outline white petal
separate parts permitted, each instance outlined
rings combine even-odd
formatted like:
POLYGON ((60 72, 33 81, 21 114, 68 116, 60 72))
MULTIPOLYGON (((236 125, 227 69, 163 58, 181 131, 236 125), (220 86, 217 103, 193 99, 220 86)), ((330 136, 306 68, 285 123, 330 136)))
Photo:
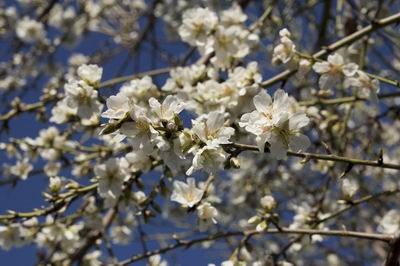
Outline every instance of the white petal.
POLYGON ((314 64, 313 67, 312 67, 315 72, 320 73, 324 73, 329 72, 329 71, 331 67, 329 63, 327 62, 318 62, 314 64))
POLYGON ((210 113, 207 120, 207 125, 209 132, 214 132, 222 127, 224 123, 224 114, 220 112, 216 112, 216 111, 210 113))
POLYGON ((344 75, 348 77, 353 76, 355 75, 358 69, 358 65, 354 63, 348 63, 350 64, 346 64, 343 68, 343 71, 344 75))
POLYGON ((292 130, 299 129, 306 126, 309 122, 309 118, 303 113, 296 113, 292 115, 289 120, 289 129, 292 130))
POLYGON ((160 110, 161 106, 161 105, 158 100, 153 97, 151 97, 148 102, 149 102, 149 106, 153 109, 160 110))
POLYGON ((274 94, 274 101, 273 106, 274 104, 274 110, 282 109, 286 111, 289 105, 289 98, 287 93, 281 89, 278 89, 274 94))
POLYGON ((344 62, 343 58, 340 54, 336 53, 332 55, 329 55, 328 58, 328 62, 335 65, 342 65, 344 62))
POLYGON ((268 111, 268 106, 270 106, 272 102, 270 95, 268 95, 266 91, 262 90, 259 94, 254 97, 253 102, 257 110, 262 113, 266 113, 270 111, 268 111))

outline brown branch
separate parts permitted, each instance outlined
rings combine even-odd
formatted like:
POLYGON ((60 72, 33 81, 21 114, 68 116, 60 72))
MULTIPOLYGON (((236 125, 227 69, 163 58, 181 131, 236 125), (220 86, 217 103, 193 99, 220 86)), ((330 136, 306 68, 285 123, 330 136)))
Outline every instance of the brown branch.
POLYGON ((327 230, 305 229, 299 229, 281 228, 279 229, 270 229, 266 231, 260 232, 255 230, 243 231, 236 231, 224 233, 219 233, 212 235, 200 238, 189 240, 177 240, 177 243, 172 244, 163 248, 162 248, 142 254, 133 256, 117 264, 119 266, 125 266, 130 264, 150 257, 154 255, 166 253, 172 250, 180 248, 189 248, 195 244, 227 238, 231 237, 240 236, 249 236, 265 234, 285 234, 308 235, 321 235, 339 237, 345 237, 369 240, 376 241, 388 242, 392 239, 391 235, 371 233, 351 231, 335 230, 327 230))
POLYGON ((389 250, 386 258, 384 264, 384 266, 399 266, 400 248, 400 237, 398 234, 397 237, 393 238, 390 242, 389 246, 389 250))
MULTIPOLYGON (((296 157, 303 158, 307 160, 317 160, 332 161, 346 163, 350 163, 354 165, 362 165, 383 168, 391 169, 400 170, 400 165, 387 163, 382 162, 378 160, 369 160, 357 159, 330 154, 322 154, 302 152, 298 152, 288 151, 287 155, 291 157, 296 157)), ((255 151, 259 151, 258 146, 253 145, 234 143, 223 145, 229 153, 234 152, 236 155, 245 150, 255 151)), ((270 152, 267 148, 265 152, 270 152)))
MULTIPOLYGON (((313 55, 313 58, 317 59, 322 57, 335 51, 345 46, 353 43, 365 36, 369 35, 378 30, 382 28, 395 23, 400 22, 400 12, 391 16, 375 21, 369 25, 338 41, 324 48, 318 52, 313 55)), ((289 70, 286 70, 261 83, 262 87, 268 87, 273 85, 279 82, 287 80, 290 76, 297 72, 297 68, 289 70)))
MULTIPOLYGON (((368 99, 355 96, 347 96, 349 97, 344 97, 329 99, 317 99, 305 101, 301 101, 298 103, 302 106, 327 105, 334 105, 338 104, 351 103, 359 101, 364 101, 368 100, 368 99)), ((386 93, 382 93, 377 95, 378 98, 381 99, 393 98, 400 97, 400 91, 395 91, 397 92, 386 93)))

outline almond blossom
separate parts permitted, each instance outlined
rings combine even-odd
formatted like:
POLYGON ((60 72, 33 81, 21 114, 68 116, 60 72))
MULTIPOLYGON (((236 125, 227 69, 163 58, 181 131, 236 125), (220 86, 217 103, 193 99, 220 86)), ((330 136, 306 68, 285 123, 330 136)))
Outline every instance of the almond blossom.
POLYGON ((137 105, 144 106, 148 104, 148 100, 152 97, 159 97, 159 91, 155 85, 152 81, 151 77, 145 75, 144 77, 136 79, 131 80, 130 82, 124 83, 120 90, 122 96, 126 97, 129 105, 131 107, 136 104, 137 105))
POLYGON ((101 110, 102 106, 98 101, 98 92, 90 85, 82 81, 70 80, 65 86, 66 97, 66 101, 67 105, 71 108, 76 109, 76 115, 85 120, 91 119, 93 116, 97 116, 97 113, 101 110))
MULTIPOLYGON (((179 248, 185 250, 198 246, 205 252, 205 256, 188 264, 213 265, 214 256, 219 265, 337 265, 346 263, 376 265, 389 261, 392 249, 382 249, 383 243, 398 237, 400 230, 400 212, 398 207, 400 158, 399 82, 396 75, 400 68, 397 24, 400 18, 395 1, 385 1, 380 14, 378 1, 335 1, 340 3, 312 6, 325 1, 305 1, 303 9, 296 1, 122 0, 55 1, 17 0, 0 3, 0 37, 2 41, 2 60, 0 64, 0 162, 0 187, 4 192, 3 209, 0 213, 0 248, 6 250, 28 244, 36 248, 37 260, 22 256, 23 264, 100 266, 142 263, 154 266, 179 265, 186 260, 174 255, 179 248), (327 238, 337 241, 315 244, 327 238), (356 236, 357 246, 348 242, 356 236)), ((15 252, 0 254, 14 258, 15 252)))
POLYGON ((18 22, 16 26, 16 33, 18 37, 19 38, 23 41, 28 43, 32 43, 36 41, 44 41, 44 40, 46 33, 43 24, 35 20, 31 19, 27 17, 25 17, 19 21, 18 22))
POLYGON ((378 230, 380 232, 388 234, 392 234, 398 232, 400 228, 400 212, 396 209, 391 209, 393 210, 388 211, 382 218, 379 223, 378 230))
POLYGON ((304 127, 309 123, 309 119, 305 114, 300 112, 296 113, 289 113, 289 98, 287 93, 280 89, 275 92, 273 102, 269 95, 264 90, 255 96, 253 101, 256 108, 255 111, 243 115, 240 120, 239 125, 244 128, 249 132, 256 135, 256 139, 257 145, 260 151, 263 152, 267 141, 270 144, 269 149, 272 156, 277 159, 282 159, 286 157, 286 153, 289 148, 295 151, 305 150, 310 144, 308 137, 300 133, 300 129, 304 127))
POLYGON ((91 85, 95 85, 100 81, 102 76, 103 70, 102 68, 94 64, 87 65, 85 64, 83 65, 82 65, 77 69, 77 73, 78 75, 81 79, 82 80, 91 85))
POLYGON ((276 205, 277 204, 275 199, 271 195, 267 195, 263 197, 260 200, 261 206, 266 209, 269 210, 273 209, 276 205))
POLYGON ((187 170, 186 174, 191 175, 194 171, 199 170, 203 170, 210 174, 214 174, 218 172, 221 168, 227 158, 226 152, 220 147, 215 145, 211 146, 207 145, 195 151, 194 154, 195 154, 192 162, 192 166, 187 170))
POLYGON ((122 245, 127 245, 131 240, 133 236, 133 234, 132 229, 125 225, 120 225, 122 226, 113 226, 110 231, 110 236, 113 242, 114 243, 122 245))
POLYGON ((197 208, 197 212, 200 224, 199 223, 199 227, 201 231, 205 231, 211 223, 212 224, 216 224, 217 222, 216 217, 217 219, 218 214, 218 210, 208 202, 202 202, 197 208))
POLYGON ((202 46, 206 45, 208 37, 211 32, 217 26, 218 19, 215 13, 211 11, 207 8, 195 8, 187 10, 184 14, 182 24, 179 29, 179 33, 181 37, 184 41, 196 46, 202 46))
POLYGON ((29 173, 33 170, 33 166, 29 162, 27 159, 22 159, 24 160, 19 161, 14 165, 10 167, 10 173, 24 180, 28 178, 29 173))
POLYGON ((0 228, 0 247, 1 247, 5 250, 9 250, 14 246, 18 246, 22 245, 23 241, 23 237, 21 233, 21 226, 18 224, 10 224, 12 225, 5 226, 1 225, 0 228))
POLYGON ((194 178, 187 178, 187 183, 180 181, 174 181, 173 186, 173 192, 171 196, 171 200, 180 203, 182 206, 191 208, 192 207, 198 203, 202 199, 204 192, 203 190, 196 187, 196 183, 194 178))
POLYGON ((378 80, 370 78, 366 73, 360 70, 358 70, 355 76, 349 77, 345 79, 344 84, 345 87, 352 87, 356 89, 356 94, 362 97, 370 98, 376 102, 378 100, 377 95, 380 89, 380 85, 378 80))
POLYGON ((126 122, 121 125, 120 131, 123 135, 128 137, 128 138, 132 139, 132 143, 135 149, 140 149, 151 150, 154 141, 157 137, 160 134, 153 128, 151 119, 147 115, 146 109, 143 108, 137 105, 136 104, 130 112, 130 116, 133 122, 126 122))
POLYGON ((116 119, 116 120, 124 118, 125 116, 131 109, 128 98, 122 93, 118 93, 117 95, 113 95, 109 97, 106 101, 106 104, 108 109, 101 114, 102 117, 110 119, 116 119))
POLYGON ((199 139, 207 145, 214 146, 221 144, 226 144, 230 143, 229 138, 235 133, 234 128, 225 126, 225 122, 224 113, 215 111, 210 113, 206 116, 201 117, 196 120, 192 121, 193 125, 192 131, 194 132, 199 139))
POLYGON ((285 28, 279 31, 280 39, 280 44, 275 47, 273 51, 272 62, 275 64, 281 63, 284 64, 288 63, 293 57, 296 51, 296 47, 292 40, 290 39, 291 35, 291 33, 285 28))
POLYGON ((345 63, 343 58, 340 54, 336 53, 335 54, 329 55, 327 61, 322 62, 318 62, 313 65, 313 70, 321 75, 319 79, 319 84, 320 88, 325 89, 330 89, 334 86, 340 81, 343 76, 347 77, 351 77, 355 75, 358 69, 358 65, 354 63, 345 63))
POLYGON ((110 198, 114 200, 120 195, 122 191, 122 187, 125 177, 120 165, 120 160, 113 158, 108 160, 107 160, 105 164, 100 164, 95 167, 94 171, 97 177, 99 183, 98 188, 99 195, 104 198, 110 198))
POLYGON ((169 122, 173 121, 174 117, 180 113, 184 108, 184 104, 178 97, 170 95, 168 95, 161 104, 158 100, 154 98, 150 98, 149 101, 149 105, 160 120, 165 121, 169 121, 169 122))
POLYGON ((359 185, 357 181, 353 179, 345 178, 341 183, 341 189, 343 194, 346 199, 351 199, 359 189, 359 185))

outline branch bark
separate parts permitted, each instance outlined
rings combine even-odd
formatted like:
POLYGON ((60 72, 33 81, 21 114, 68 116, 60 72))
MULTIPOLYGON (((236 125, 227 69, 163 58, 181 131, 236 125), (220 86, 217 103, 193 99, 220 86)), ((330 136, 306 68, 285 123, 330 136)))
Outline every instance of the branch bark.
POLYGON ((390 241, 389 247, 390 247, 385 261, 383 265, 386 266, 399 266, 400 248, 400 235, 398 234, 397 236, 390 241))
POLYGON ((235 231, 224 233, 219 233, 212 235, 200 238, 189 240, 177 240, 177 243, 152 251, 137 255, 120 262, 117 266, 125 266, 133 263, 150 257, 154 255, 166 253, 172 250, 180 248, 188 248, 196 244, 204 242, 217 240, 227 238, 238 236, 249 236, 265 234, 284 234, 307 235, 322 235, 338 237, 346 237, 362 239, 376 241, 388 242, 393 238, 390 235, 350 231, 334 230, 299 229, 281 228, 279 229, 270 229, 266 231, 259 232, 255 230, 243 231, 235 231))
MULTIPOLYGON (((324 48, 312 56, 316 59, 321 58, 345 46, 353 43, 365 36, 369 35, 374 32, 382 28, 392 24, 400 22, 400 12, 395 14, 379 20, 372 22, 369 26, 365 27, 358 31, 357 31, 350 35, 324 48)), ((292 75, 297 72, 297 68, 289 70, 286 70, 263 82, 261 86, 265 88, 273 85, 277 83, 288 79, 292 75)))

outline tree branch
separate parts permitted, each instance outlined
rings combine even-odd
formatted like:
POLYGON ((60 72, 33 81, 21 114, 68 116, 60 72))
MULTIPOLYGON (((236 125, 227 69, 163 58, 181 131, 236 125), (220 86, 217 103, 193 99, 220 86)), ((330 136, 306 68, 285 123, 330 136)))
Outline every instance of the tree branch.
MULTIPOLYGON (((366 36, 382 28, 395 23, 400 22, 400 12, 393 15, 376 21, 358 31, 357 31, 350 35, 324 48, 318 52, 313 55, 313 58, 317 59, 322 57, 335 51, 347 45, 351 44, 365 36, 366 36)), ((281 81, 287 80, 290 76, 297 72, 297 68, 289 70, 286 70, 263 82, 262 82, 261 86, 265 88, 273 85, 281 81)))
MULTIPOLYGON (((307 160, 313 159, 315 160, 336 161, 334 162, 350 163, 354 165, 362 165, 375 167, 391 169, 400 170, 400 165, 381 162, 382 161, 376 160, 377 161, 369 160, 357 159, 339 156, 331 154, 322 154, 302 152, 298 152, 288 151, 287 154, 288 156, 295 157, 303 158, 307 160)), ((241 144, 237 143, 232 143, 224 145, 228 150, 228 152, 234 152, 237 156, 241 152, 247 150, 255 151, 259 151, 258 147, 254 145, 241 144), (229 151, 230 148, 236 149, 233 151, 229 151)), ((267 148, 265 152, 270 152, 267 148)))
POLYGON ((260 232, 255 230, 243 231, 236 231, 224 233, 219 233, 212 235, 200 238, 189 240, 177 240, 177 243, 168 246, 160 249, 133 256, 117 264, 119 266, 125 266, 130 264, 150 257, 154 255, 166 253, 172 250, 180 248, 188 248, 196 244, 204 242, 217 240, 231 237, 240 236, 249 236, 265 234, 285 234, 308 235, 322 235, 338 237, 345 237, 363 239, 368 240, 388 242, 392 239, 391 235, 371 233, 351 231, 335 230, 327 230, 305 229, 299 229, 282 228, 278 229, 270 229, 266 231, 260 232))

